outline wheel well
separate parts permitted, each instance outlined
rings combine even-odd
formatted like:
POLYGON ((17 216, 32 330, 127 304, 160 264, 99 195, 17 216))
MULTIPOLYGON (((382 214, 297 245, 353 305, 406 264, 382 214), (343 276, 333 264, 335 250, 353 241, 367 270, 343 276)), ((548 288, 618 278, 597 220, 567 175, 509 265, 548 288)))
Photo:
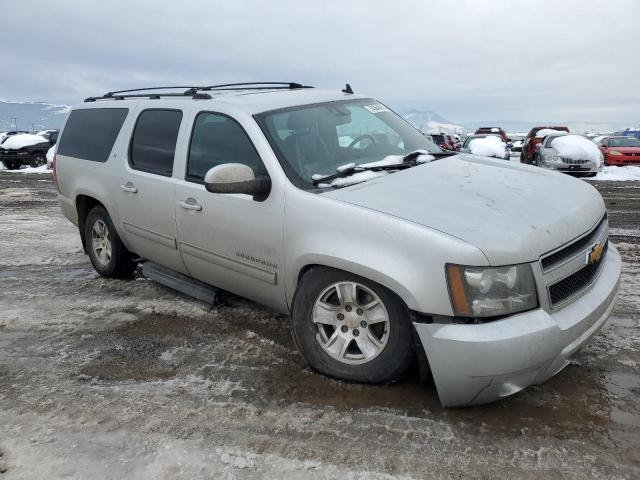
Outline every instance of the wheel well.
POLYGON ((103 204, 94 198, 86 195, 79 195, 76 199, 76 207, 78 215, 78 225, 82 242, 83 248, 86 254, 86 241, 84 232, 85 230, 85 222, 89 212, 96 206, 101 206, 104 208, 103 204))

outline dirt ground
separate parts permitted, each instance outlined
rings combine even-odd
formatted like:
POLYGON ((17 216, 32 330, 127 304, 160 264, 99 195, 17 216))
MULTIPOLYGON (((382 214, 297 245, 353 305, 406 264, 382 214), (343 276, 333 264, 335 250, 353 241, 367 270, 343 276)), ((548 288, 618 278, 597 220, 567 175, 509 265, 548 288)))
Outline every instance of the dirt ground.
POLYGON ((623 254, 623 287, 608 327, 555 378, 496 404, 466 409, 441 409, 433 386, 420 386, 414 375, 393 386, 360 386, 327 379, 306 369, 291 340, 288 318, 231 295, 223 295, 221 305, 212 308, 139 277, 129 281, 106 280, 97 276, 81 249, 78 232, 59 212, 50 176, 4 173, 0 173, 0 479, 23 479, 306 478, 563 478, 640 478, 640 182, 593 182, 605 197, 610 213, 611 237, 623 254))

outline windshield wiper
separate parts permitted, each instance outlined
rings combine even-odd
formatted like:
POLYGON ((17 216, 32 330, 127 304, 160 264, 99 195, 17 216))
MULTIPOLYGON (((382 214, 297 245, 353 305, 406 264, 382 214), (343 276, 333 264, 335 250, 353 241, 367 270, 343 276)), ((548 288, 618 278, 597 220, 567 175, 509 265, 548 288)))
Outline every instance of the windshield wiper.
POLYGON ((323 183, 330 182, 338 178, 346 177, 358 172, 367 171, 399 170, 408 168, 427 162, 417 162, 418 158, 423 155, 431 155, 435 157, 442 156, 442 153, 432 153, 422 150, 418 150, 405 155, 399 163, 383 165, 371 165, 367 166, 367 164, 359 165, 354 165, 339 171, 337 173, 312 180, 313 186, 323 183))

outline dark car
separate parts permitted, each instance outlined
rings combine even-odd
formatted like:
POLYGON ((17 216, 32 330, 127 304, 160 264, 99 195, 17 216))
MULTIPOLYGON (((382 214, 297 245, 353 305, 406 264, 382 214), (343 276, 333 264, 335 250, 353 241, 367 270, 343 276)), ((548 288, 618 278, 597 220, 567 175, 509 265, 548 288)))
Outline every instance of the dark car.
POLYGON ((55 135, 50 135, 48 139, 41 135, 23 134, 10 136, 5 138, 0 146, 0 160, 8 170, 18 169, 24 165, 28 165, 32 167, 38 167, 47 163, 46 154, 49 149, 56 143, 57 137, 57 131, 55 135), (43 140, 38 142, 38 137, 43 140))
POLYGON ((20 131, 15 130, 11 131, 5 132, 2 134, 0 134, 0 144, 1 144, 10 137, 17 134, 21 134, 30 133, 27 131, 20 131))
POLYGON ((448 134, 431 134, 434 143, 444 150, 449 150, 453 151, 457 150, 455 144, 454 140, 452 136, 448 134))

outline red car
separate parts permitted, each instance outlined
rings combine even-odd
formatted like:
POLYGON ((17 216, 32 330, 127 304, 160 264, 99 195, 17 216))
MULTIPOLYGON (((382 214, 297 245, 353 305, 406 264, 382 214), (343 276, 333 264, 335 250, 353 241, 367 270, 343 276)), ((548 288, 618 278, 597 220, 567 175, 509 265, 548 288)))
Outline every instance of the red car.
POLYGON ((534 164, 536 149, 546 135, 547 132, 543 132, 543 130, 555 130, 569 133, 569 128, 565 126, 541 126, 532 128, 523 142, 520 159, 520 163, 530 164, 534 164))
POLYGON ((509 144, 510 142, 506 132, 502 128, 496 127, 480 127, 475 131, 474 135, 481 134, 490 134, 499 135, 505 144, 509 144))
POLYGON ((640 140, 634 137, 618 136, 613 136, 609 137, 605 137, 597 142, 598 145, 604 156, 605 165, 640 165, 640 140))

